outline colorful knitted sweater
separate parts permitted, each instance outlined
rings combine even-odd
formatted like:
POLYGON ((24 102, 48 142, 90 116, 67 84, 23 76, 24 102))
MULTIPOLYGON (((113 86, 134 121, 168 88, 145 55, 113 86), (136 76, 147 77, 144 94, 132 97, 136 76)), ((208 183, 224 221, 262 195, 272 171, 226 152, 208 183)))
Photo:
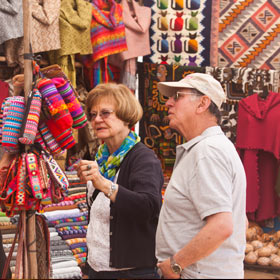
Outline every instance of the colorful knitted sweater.
POLYGON ((127 48, 125 37, 125 26, 123 22, 122 13, 122 5, 117 3, 113 0, 108 0, 107 4, 106 2, 101 0, 92 0, 92 10, 91 33, 91 42, 93 50, 93 54, 84 58, 85 66, 89 68, 92 67, 95 62, 101 59, 110 55, 125 51, 127 48))

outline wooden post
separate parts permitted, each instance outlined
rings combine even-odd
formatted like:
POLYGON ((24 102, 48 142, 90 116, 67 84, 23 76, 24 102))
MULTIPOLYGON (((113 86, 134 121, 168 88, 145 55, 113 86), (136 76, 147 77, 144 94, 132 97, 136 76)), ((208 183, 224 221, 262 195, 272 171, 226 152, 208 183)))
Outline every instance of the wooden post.
MULTIPOLYGON (((27 248, 27 263, 25 266, 25 272, 28 268, 28 276, 26 273, 25 276, 29 279, 38 279, 38 270, 36 248, 36 228, 35 211, 27 211, 27 216, 26 214, 27 220, 26 232, 27 248)), ((30 34, 31 27, 30 0, 23 0, 23 24, 24 30, 23 28, 24 34, 24 54, 30 54, 31 51, 30 46, 31 38, 30 34)), ((27 96, 28 96, 32 87, 32 61, 25 57, 24 60, 24 88, 25 98, 27 101, 27 96)))

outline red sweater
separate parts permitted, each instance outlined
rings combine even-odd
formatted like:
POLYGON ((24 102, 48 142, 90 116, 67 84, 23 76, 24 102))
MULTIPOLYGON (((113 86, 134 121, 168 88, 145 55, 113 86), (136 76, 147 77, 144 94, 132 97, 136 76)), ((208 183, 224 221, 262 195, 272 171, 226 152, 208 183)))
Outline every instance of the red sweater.
POLYGON ((244 164, 247 180, 247 188, 246 209, 249 219, 260 221, 277 216, 280 212, 280 199, 275 190, 276 182, 280 159, 280 94, 272 92, 270 92, 265 100, 261 99, 256 93, 250 96, 241 100, 239 104, 238 113, 236 147, 244 164))

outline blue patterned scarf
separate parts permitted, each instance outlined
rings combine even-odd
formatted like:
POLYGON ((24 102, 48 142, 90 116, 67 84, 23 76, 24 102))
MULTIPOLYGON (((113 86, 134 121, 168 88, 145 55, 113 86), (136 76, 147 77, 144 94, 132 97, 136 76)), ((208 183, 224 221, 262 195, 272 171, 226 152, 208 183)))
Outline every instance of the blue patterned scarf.
POLYGON ((99 166, 99 169, 102 175, 106 178, 112 181, 114 180, 117 170, 125 156, 139 141, 140 143, 140 138, 135 132, 131 131, 128 135, 124 140, 121 145, 111 156, 108 147, 105 143, 100 146, 97 153, 95 158, 99 166))

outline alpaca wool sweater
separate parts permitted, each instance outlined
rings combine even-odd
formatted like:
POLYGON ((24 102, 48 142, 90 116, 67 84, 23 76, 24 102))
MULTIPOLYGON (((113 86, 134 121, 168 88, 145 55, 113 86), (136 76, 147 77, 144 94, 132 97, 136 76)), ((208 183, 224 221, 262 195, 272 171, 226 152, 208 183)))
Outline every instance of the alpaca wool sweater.
POLYGON ((22 1, 16 0, 0 0, 0 44, 11 39, 13 39, 18 38, 23 36, 23 14, 22 1))
POLYGON ((60 5, 60 0, 32 0, 32 15, 31 19, 32 27, 32 49, 34 53, 47 51, 52 50, 59 49, 61 48, 60 39, 59 25, 60 5))
POLYGON ((245 169, 247 181, 246 211, 249 219, 259 221, 274 217, 280 214, 280 199, 276 192, 276 180, 280 159, 280 125, 279 121, 280 115, 280 93, 270 92, 266 99, 261 99, 256 93, 250 96, 241 100, 239 103, 237 129, 236 146, 241 158, 245 169))
POLYGON ((125 27, 123 22, 122 13, 122 6, 113 0, 108 0, 107 4, 105 1, 97 0, 93 0, 92 4, 91 39, 92 48, 93 54, 86 59, 86 66, 89 67, 93 65, 93 63, 107 56, 127 50, 127 47, 125 37, 125 27))

